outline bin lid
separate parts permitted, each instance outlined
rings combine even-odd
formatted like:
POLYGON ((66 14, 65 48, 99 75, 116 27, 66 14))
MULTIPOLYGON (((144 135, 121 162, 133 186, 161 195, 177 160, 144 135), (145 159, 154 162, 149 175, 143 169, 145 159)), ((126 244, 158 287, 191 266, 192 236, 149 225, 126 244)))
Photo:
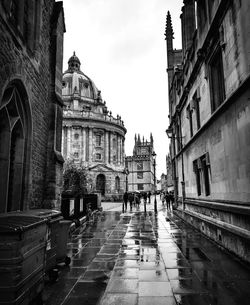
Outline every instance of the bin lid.
MULTIPOLYGON (((45 209, 29 209, 31 210, 21 211, 15 212, 15 214, 26 215, 34 216, 42 218, 42 219, 47 218, 55 218, 61 216, 61 212, 57 210, 45 209)), ((11 212, 10 214, 12 214, 11 212)))
POLYGON ((46 219, 42 219, 39 217, 29 215, 25 214, 4 214, 0 216, 0 234, 5 233, 16 233, 28 230, 40 225, 46 222, 46 219))

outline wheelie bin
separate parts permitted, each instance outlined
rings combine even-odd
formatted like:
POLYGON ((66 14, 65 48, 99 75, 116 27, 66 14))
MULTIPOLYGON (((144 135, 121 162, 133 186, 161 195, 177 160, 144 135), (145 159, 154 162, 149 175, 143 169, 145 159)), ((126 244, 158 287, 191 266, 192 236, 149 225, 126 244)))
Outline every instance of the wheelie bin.
POLYGON ((25 214, 8 213, 0 215, 0 302, 1 305, 29 305, 34 299, 38 300, 44 285, 45 263, 47 239, 47 224, 45 219, 25 214))
POLYGON ((56 277, 54 272, 53 271, 57 263, 57 238, 60 233, 61 228, 59 224, 62 219, 63 221, 63 218, 60 211, 48 209, 32 209, 26 212, 28 214, 39 217, 39 218, 48 220, 47 221, 48 229, 48 233, 46 249, 46 261, 45 270, 51 278, 52 277, 56 277))
POLYGON ((56 257, 56 261, 59 263, 63 262, 67 265, 69 265, 71 261, 71 259, 68 255, 67 257, 67 246, 69 235, 69 229, 72 222, 69 220, 61 220, 59 223, 59 232, 60 232, 57 236, 57 240, 56 257))

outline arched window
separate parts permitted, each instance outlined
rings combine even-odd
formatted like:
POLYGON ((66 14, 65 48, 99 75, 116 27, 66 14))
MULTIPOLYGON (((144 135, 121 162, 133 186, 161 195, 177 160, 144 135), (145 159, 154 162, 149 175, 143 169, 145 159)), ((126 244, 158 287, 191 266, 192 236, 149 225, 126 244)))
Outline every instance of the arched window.
POLYGON ((11 211, 22 210, 25 197, 25 193, 28 182, 28 166, 30 131, 31 133, 31 122, 28 121, 27 115, 29 112, 25 109, 27 100, 27 95, 24 89, 15 85, 10 85, 5 91, 0 104, 0 170, 1 174, 0 183, 0 191, 1 197, 0 212, 7 212, 11 211))
POLYGON ((119 192, 120 190, 120 178, 117 176, 115 179, 115 190, 119 192))
POLYGON ((101 174, 99 174, 96 179, 96 190, 100 192, 103 196, 105 193, 105 188, 106 180, 105 175, 101 174))

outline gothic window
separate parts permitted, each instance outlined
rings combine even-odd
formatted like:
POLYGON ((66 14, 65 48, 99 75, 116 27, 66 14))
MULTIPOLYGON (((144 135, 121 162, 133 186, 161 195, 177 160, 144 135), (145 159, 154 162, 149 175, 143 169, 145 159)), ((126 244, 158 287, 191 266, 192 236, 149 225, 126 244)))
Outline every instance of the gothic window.
POLYGON ((195 112, 196 120, 197 131, 200 127, 200 104, 199 106, 200 99, 198 91, 199 92, 198 90, 197 90, 193 97, 194 108, 195 112))
POLYGON ((144 190, 144 186, 141 182, 140 184, 137 184, 138 191, 139 190, 144 190))
POLYGON ((214 54, 209 63, 210 71, 210 91, 211 97, 212 111, 215 111, 223 102, 225 98, 225 93, 224 74, 223 69, 222 56, 221 49, 219 48, 218 47, 214 54))
POLYGON ((204 31, 203 30, 207 21, 207 13, 206 0, 201 0, 197 1, 197 16, 198 28, 200 31, 204 31))
POLYGON ((190 137, 191 139, 193 136, 193 109, 189 106, 191 105, 188 105, 186 110, 187 112, 187 117, 189 121, 190 137))
POLYGON ((143 170, 143 161, 138 161, 137 164, 137 170, 140 170, 138 171, 143 170))
POLYGON ((26 93, 20 86, 20 90, 16 85, 10 85, 5 91, 0 106, 0 170, 1 174, 0 185, 1 203, 0 208, 0 212, 7 212, 11 211, 22 210, 25 196, 26 189, 28 182, 28 162, 30 150, 30 138, 31 126, 30 118, 28 118, 29 113, 29 109, 26 109, 27 105, 26 106, 27 97, 26 93))
POLYGON ((210 165, 209 154, 207 153, 202 156, 196 160, 193 161, 194 172, 196 176, 197 193, 198 195, 199 196, 203 194, 206 196, 209 196, 211 192, 211 184, 210 169, 210 165))
POLYGON ((115 190, 119 192, 120 188, 120 178, 117 176, 115 179, 115 190))
POLYGON ((27 0, 19 1, 21 0, 8 0, 10 1, 5 0, 4 5, 5 9, 10 20, 15 34, 19 34, 19 35, 29 48, 30 50, 34 51, 38 47, 40 31, 41 21, 41 0, 37 0, 33 1, 27 0))
POLYGON ((143 172, 137 172, 137 179, 143 179, 143 172))

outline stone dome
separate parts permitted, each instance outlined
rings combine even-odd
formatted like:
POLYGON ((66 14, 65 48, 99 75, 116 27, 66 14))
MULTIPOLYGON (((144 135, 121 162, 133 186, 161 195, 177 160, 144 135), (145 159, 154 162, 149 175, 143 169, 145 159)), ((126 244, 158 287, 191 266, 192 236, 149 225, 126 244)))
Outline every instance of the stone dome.
POLYGON ((78 97, 83 100, 92 101, 97 101, 101 102, 102 100, 100 92, 92 80, 80 70, 81 63, 79 59, 74 52, 72 56, 68 59, 68 69, 64 72, 63 77, 62 86, 63 84, 62 93, 64 97, 69 97, 73 95, 78 97))

